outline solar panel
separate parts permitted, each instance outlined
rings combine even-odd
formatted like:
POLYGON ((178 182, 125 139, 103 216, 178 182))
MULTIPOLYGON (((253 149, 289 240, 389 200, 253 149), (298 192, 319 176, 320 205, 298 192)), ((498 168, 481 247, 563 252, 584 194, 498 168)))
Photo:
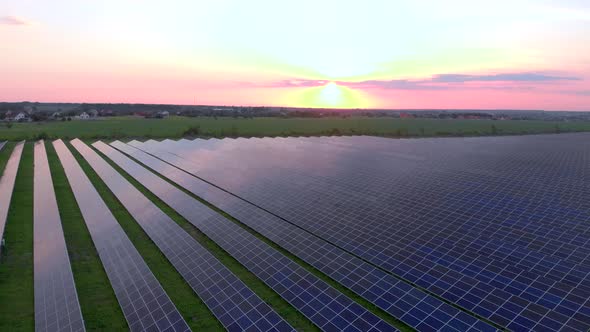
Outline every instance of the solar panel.
POLYGON ((21 158, 22 152, 25 142, 23 141, 15 146, 7 163, 2 176, 0 179, 0 254, 2 249, 5 244, 4 237, 4 232, 15 182, 21 158))
POLYGON ((332 147, 316 148, 309 144, 290 150, 288 146, 268 139, 265 146, 252 149, 233 150, 229 139, 224 149, 235 153, 207 153, 207 162, 198 161, 186 150, 174 150, 170 152, 189 156, 200 167, 197 174, 354 253, 451 301, 505 326, 520 328, 531 326, 531 320, 523 321, 522 316, 535 317, 532 323, 548 327, 566 325, 579 331, 589 328, 587 293, 587 241, 579 237, 580 222, 589 217, 583 201, 565 193, 567 187, 584 197, 589 191, 572 180, 583 178, 584 170, 577 165, 588 153, 573 148, 569 139, 561 136, 557 139, 540 137, 455 140, 445 139, 443 148, 440 140, 392 140, 392 150, 384 149, 383 139, 362 139, 337 149, 332 147), (552 186, 538 180, 539 174, 555 174, 556 184, 552 186), (531 167, 538 171, 532 176, 521 170, 532 160, 540 160, 531 167), (529 152, 531 144, 546 147, 544 152, 529 152), (522 148, 506 155, 506 146, 522 148), (531 314, 531 310, 548 310, 541 316, 531 314), (542 211, 557 206, 552 215, 542 211), (256 179, 243 185, 240 179, 256 179), (516 259, 511 258, 516 252, 522 254, 516 259))
POLYGON ((174 305, 129 239, 71 153, 60 139, 53 143, 90 234, 130 329, 134 331, 154 330, 159 331, 190 331, 188 326, 174 305))
MULTIPOLYGON (((470 329, 486 331, 495 329, 474 317, 470 316, 447 304, 422 292, 325 241, 254 206, 234 196, 168 165, 140 151, 116 142, 112 144, 163 175, 172 179, 189 191, 213 204, 313 266, 405 323, 420 330, 428 330, 445 328, 464 331, 470 329)), ((179 161, 172 163, 180 167, 191 167, 186 163, 179 161)))
POLYGON ((4 141, 2 142, 0 142, 0 152, 6 144, 8 142, 4 141))
POLYGON ((145 231, 183 277, 219 320, 227 330, 269 331, 274 330, 283 331, 294 330, 286 322, 211 254, 147 198, 95 152, 81 141, 76 139, 71 143, 88 162, 94 170, 145 231))
POLYGON ((44 140, 35 142, 34 151, 34 279, 35 319, 35 331, 85 331, 84 325, 68 254, 62 229, 60 217, 45 149, 44 140))
POLYGON ((320 328, 326 330, 379 330, 392 331, 396 329, 345 296, 306 270, 241 227, 199 202, 146 169, 138 165, 119 152, 104 144, 93 145, 106 155, 129 174, 136 179, 214 241, 260 279, 320 328))

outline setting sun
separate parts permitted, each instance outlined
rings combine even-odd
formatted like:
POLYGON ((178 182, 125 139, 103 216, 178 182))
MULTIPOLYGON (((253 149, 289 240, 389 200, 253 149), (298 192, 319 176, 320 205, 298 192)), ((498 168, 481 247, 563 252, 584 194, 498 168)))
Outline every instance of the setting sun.
POLYGON ((343 92, 341 88, 334 82, 330 82, 323 87, 320 93, 319 98, 321 102, 326 104, 330 106, 336 106, 343 101, 343 92))

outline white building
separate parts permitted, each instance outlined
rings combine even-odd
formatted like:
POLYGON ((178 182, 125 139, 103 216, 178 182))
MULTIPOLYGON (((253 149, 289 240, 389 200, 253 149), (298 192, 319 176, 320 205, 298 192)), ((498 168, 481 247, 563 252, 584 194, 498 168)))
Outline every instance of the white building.
POLYGON ((81 120, 88 120, 90 117, 88 113, 84 112, 82 113, 77 117, 81 120))
POLYGON ((14 121, 18 122, 21 121, 29 121, 28 115, 26 113, 22 112, 21 112, 15 116, 14 121))

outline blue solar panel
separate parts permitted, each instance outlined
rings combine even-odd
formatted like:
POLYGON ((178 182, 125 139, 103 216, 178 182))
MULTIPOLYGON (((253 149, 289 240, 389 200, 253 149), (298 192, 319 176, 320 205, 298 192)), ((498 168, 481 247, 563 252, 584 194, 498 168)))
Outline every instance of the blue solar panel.
MULTIPOLYGON (((588 295, 588 239, 579 235, 587 231, 589 186, 579 182, 587 172, 588 149, 573 143, 585 135, 551 136, 456 139, 393 140, 365 137, 360 138, 266 139, 237 142, 230 140, 211 151, 178 148, 172 152, 194 162, 197 175, 222 187, 357 255, 501 325, 518 327, 515 317, 521 317, 537 305, 550 311, 534 322, 548 327, 557 324, 583 330, 590 328, 588 295)), ((144 145, 157 146, 158 142, 144 145)))
POLYGON ((88 162, 124 206, 155 243, 193 289, 201 298, 226 329, 231 330, 238 329, 254 331, 268 331, 274 329, 284 331, 293 330, 286 322, 211 254, 171 219, 159 209, 147 198, 95 152, 79 140, 73 140, 72 144, 88 162), (248 324, 241 324, 246 320, 248 324))
POLYGON ((266 212, 234 196, 168 165, 142 152, 115 142, 115 146, 164 175, 173 179, 180 185, 218 207, 307 262, 395 317, 420 330, 439 329, 444 326, 450 327, 453 321, 461 320, 463 331, 472 328, 476 330, 494 330, 494 328, 471 316, 460 315, 461 311, 412 287, 396 278, 349 254, 325 241, 266 212))
POLYGON ((366 330, 383 331, 395 331, 396 329, 312 274, 241 227, 191 197, 105 144, 96 143, 94 146, 110 158, 118 165, 199 229, 253 273, 319 327, 325 330, 343 330, 362 331, 366 330))

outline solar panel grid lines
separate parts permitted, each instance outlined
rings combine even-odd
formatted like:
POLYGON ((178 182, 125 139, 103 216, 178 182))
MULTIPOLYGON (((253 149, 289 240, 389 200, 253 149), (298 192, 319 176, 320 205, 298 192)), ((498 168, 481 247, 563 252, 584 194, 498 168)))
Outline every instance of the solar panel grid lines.
POLYGON ((61 140, 57 140, 53 143, 90 234, 130 329, 134 331, 154 330, 159 331, 191 331, 168 296, 165 292, 106 205, 66 145, 61 140))
POLYGON ((4 242, 4 231, 7 220, 9 210, 13 191, 16 178, 25 142, 25 140, 16 144, 5 167, 1 178, 0 179, 0 253, 4 242))
POLYGON ((275 291, 284 299, 301 312, 322 330, 395 331, 396 329, 345 296, 309 272, 238 225, 212 210, 144 168, 140 174, 134 169, 127 168, 123 160, 131 160, 109 146, 103 145, 94 145, 102 152, 133 177, 137 178, 143 185, 159 197, 210 238, 275 291))
POLYGON ((64 236, 61 225, 61 221, 43 140, 36 142, 34 146, 34 246, 33 254, 34 258, 34 291, 35 313, 35 331, 85 331, 84 324, 64 236))
MULTIPOLYGON (((186 189, 208 201, 273 241, 342 284, 346 286, 395 317, 420 330, 439 329, 445 327, 459 326, 458 330, 466 330, 470 328, 482 330, 493 329, 492 327, 444 303, 421 292, 328 243, 290 224, 286 223, 242 200, 187 174, 176 170, 175 180, 184 177, 183 181, 176 182, 186 189)), ((148 164, 163 175, 171 177, 169 170, 148 164)), ((132 152, 130 154, 145 163, 150 163, 132 152)))
POLYGON ((120 174, 107 163, 95 152, 79 140, 73 140, 72 144, 88 162, 91 166, 174 266, 219 320, 225 328, 231 331, 241 330, 258 331, 283 331, 294 330, 286 322, 211 254, 171 219, 160 210, 120 174))
MULTIPOLYGON (((211 160, 210 162, 215 162, 215 160, 211 160)), ((269 194, 269 196, 267 197, 269 197, 273 196, 269 194)), ((339 235, 335 235, 337 236, 341 236, 340 233, 339 235)), ((314 200, 314 204, 317 204, 315 202, 314 200)), ((258 178, 257 181, 258 182, 259 182, 258 178)), ((219 162, 218 159, 217 162, 219 162)))

